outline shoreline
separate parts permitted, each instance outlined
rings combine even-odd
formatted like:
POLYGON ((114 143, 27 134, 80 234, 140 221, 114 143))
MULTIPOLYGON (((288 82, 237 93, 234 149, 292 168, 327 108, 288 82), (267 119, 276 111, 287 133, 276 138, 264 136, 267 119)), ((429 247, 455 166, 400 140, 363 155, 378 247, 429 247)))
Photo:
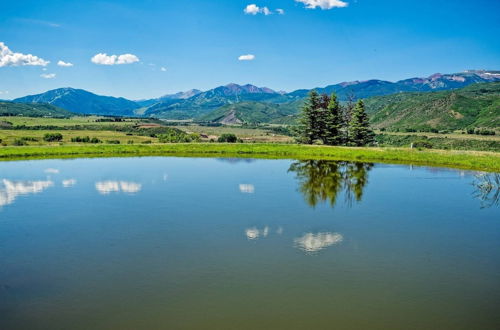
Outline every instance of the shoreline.
POLYGON ((38 159, 116 157, 155 156, 206 157, 250 158, 271 159, 319 159, 345 161, 398 164, 403 164, 473 170, 489 172, 500 172, 500 153, 490 152, 439 150, 430 149, 422 150, 403 148, 369 148, 318 146, 290 144, 232 144, 210 143, 174 143, 176 144, 146 145, 63 145, 41 146, 0 147, 0 161, 8 161, 38 159))

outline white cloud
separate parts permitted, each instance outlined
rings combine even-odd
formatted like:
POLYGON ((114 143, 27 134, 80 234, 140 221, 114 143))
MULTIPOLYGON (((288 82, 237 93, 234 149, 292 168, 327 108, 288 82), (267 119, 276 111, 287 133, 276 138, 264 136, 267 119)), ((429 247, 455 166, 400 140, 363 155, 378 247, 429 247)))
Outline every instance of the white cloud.
POLYGON ((0 67, 9 66, 45 66, 51 63, 31 54, 25 54, 12 52, 3 42, 0 42, 0 67))
POLYGON ((0 95, 5 94, 9 94, 9 91, 0 91, 0 95))
POLYGON ((307 252, 316 252, 324 249, 328 247, 342 242, 344 237, 340 234, 336 233, 324 232, 326 233, 319 233, 315 234, 311 233, 308 233, 303 236, 299 238, 295 239, 295 243, 298 248, 307 252))
POLYGON ((261 13, 267 16, 272 14, 268 7, 259 7, 255 4, 250 4, 249 6, 248 4, 244 10, 245 14, 254 15, 261 13))
POLYGON ((94 63, 100 65, 114 65, 129 64, 134 63, 139 61, 139 58, 135 55, 131 54, 113 55, 108 55, 105 53, 99 53, 92 57, 91 60, 94 63))
POLYGON ((302 3, 309 9, 315 9, 319 7, 320 8, 324 10, 326 10, 336 8, 343 8, 348 6, 348 3, 344 1, 338 0, 296 0, 294 1, 302 3))
POLYGON ((65 67, 70 67, 74 66, 73 64, 69 62, 65 62, 61 60, 59 60, 57 64, 58 66, 65 67))
POLYGON ((249 54, 245 55, 243 55, 239 56, 238 60, 243 61, 251 61, 255 59, 255 55, 249 54))
POLYGON ((257 5, 253 4, 249 4, 251 5, 247 5, 247 6, 244 10, 245 14, 249 14, 254 15, 258 14, 260 12, 260 8, 257 5))
POLYGON ((56 77, 56 74, 52 73, 43 73, 45 74, 41 74, 40 77, 47 79, 52 79, 56 77))
POLYGON ((142 185, 138 183, 121 181, 105 181, 101 182, 97 182, 95 185, 96 189, 99 193, 103 195, 107 195, 113 192, 122 192, 132 194, 141 191, 142 185))
POLYGON ((163 72, 166 72, 168 70, 164 67, 162 67, 159 69, 163 72))
POLYGON ((286 12, 282 9, 276 9, 276 12, 280 15, 284 15, 285 13, 286 12))

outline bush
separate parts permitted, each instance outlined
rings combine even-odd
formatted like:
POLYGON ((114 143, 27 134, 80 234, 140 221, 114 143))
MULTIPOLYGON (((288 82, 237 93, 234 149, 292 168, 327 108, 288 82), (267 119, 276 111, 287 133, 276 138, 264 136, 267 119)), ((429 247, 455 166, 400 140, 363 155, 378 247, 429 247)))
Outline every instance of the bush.
POLYGON ((91 143, 95 144, 103 142, 101 140, 95 137, 91 138, 89 136, 83 137, 78 137, 80 136, 73 138, 72 137, 71 142, 82 143, 91 143))
POLYGON ((27 145, 27 142, 21 139, 16 139, 13 141, 13 145, 16 146, 23 146, 27 145))
POLYGON ((62 141, 63 137, 62 134, 58 133, 46 133, 43 138, 45 142, 57 142, 62 141))
POLYGON ((134 144, 134 141, 133 140, 129 140, 128 139, 127 144, 132 145, 130 144, 134 144))
POLYGON ((106 143, 109 144, 120 144, 120 141, 118 140, 107 140, 106 143))
POLYGON ((219 137, 217 141, 220 143, 236 143, 238 140, 237 136, 235 134, 229 133, 224 133, 219 137))
POLYGON ((431 149, 433 148, 433 144, 431 142, 423 140, 418 140, 420 141, 416 141, 413 143, 413 147, 416 148, 420 149, 421 148, 431 149))

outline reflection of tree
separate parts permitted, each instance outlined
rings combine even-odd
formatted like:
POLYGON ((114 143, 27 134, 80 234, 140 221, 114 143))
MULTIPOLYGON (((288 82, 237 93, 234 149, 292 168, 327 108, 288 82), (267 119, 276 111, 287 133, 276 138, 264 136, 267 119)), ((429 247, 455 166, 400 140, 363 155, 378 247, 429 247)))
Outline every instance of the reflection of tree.
POLYGON ((363 190, 368 182, 368 173, 374 164, 316 160, 309 160, 307 161, 298 161, 293 163, 289 168, 289 172, 294 172, 300 184, 299 190, 303 195, 309 205, 315 207, 318 203, 329 201, 332 208, 336 203, 339 193, 345 189, 346 201, 351 204, 353 200, 361 201, 363 194, 363 190))
POLYGON ((481 207, 484 208, 495 206, 498 206, 500 203, 500 174, 496 173, 492 174, 483 174, 477 175, 472 185, 477 189, 474 193, 475 197, 481 200, 481 207))

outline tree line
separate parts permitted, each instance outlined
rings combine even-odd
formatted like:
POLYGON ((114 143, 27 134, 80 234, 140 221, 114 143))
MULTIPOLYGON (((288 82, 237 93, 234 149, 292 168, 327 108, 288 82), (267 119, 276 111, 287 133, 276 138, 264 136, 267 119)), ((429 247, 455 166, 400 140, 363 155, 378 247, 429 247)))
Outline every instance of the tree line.
POLYGON ((355 103, 350 101, 345 105, 341 105, 334 93, 329 96, 325 94, 320 95, 317 91, 313 90, 309 94, 307 101, 303 107, 299 125, 297 129, 297 139, 299 143, 310 144, 340 145, 355 146, 365 146, 373 143, 375 135, 373 131, 370 127, 368 115, 366 114, 364 102, 360 100, 355 103))

